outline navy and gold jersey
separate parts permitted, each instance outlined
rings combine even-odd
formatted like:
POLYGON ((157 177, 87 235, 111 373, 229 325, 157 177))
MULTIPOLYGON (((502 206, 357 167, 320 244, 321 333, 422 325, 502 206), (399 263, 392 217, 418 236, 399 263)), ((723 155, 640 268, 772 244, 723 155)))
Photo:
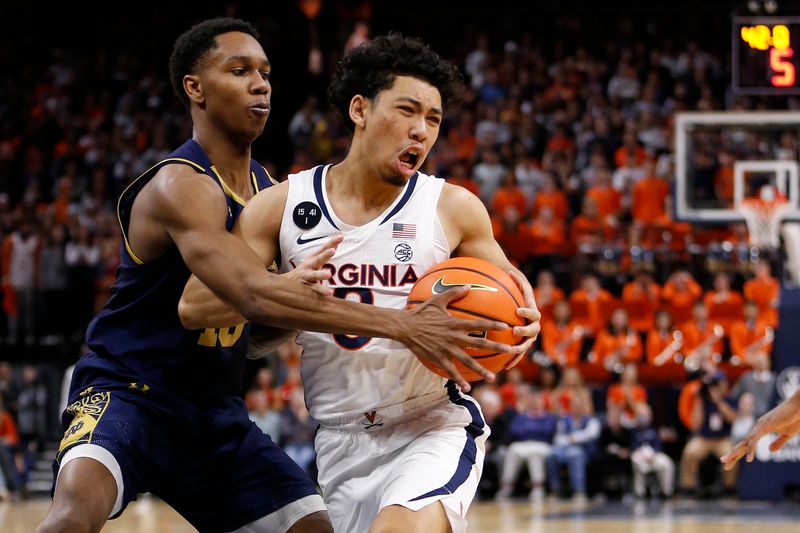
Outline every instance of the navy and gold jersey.
MULTIPOLYGON (((193 140, 189 140, 167 157, 136 179, 120 196, 117 209, 122 232, 121 260, 111 298, 89 326, 86 339, 91 352, 77 366, 91 367, 102 374, 116 375, 123 379, 167 393, 180 395, 204 403, 214 403, 241 390, 241 378, 249 327, 247 323, 228 328, 188 331, 182 325, 176 308, 190 273, 176 246, 157 259, 144 263, 137 258, 127 239, 131 210, 137 195, 162 166, 177 164, 186 165, 212 178, 218 185, 227 202, 228 214, 226 225, 229 232, 245 204, 224 182, 199 144, 193 140)), ((251 161, 251 179, 254 193, 273 184, 267 173, 256 161, 251 161)))

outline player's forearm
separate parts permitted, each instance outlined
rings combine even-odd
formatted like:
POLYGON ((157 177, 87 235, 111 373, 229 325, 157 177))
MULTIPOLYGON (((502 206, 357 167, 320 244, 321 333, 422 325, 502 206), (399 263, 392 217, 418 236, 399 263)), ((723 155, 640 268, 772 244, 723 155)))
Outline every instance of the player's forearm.
POLYGON ((206 286, 196 276, 192 275, 186 285, 178 307, 179 316, 184 327, 189 330, 213 327, 212 328, 230 327, 246 321, 244 317, 235 307, 219 298, 206 286))
POLYGON ((361 336, 389 338, 402 341, 409 331, 404 326, 403 311, 378 307, 320 295, 308 287, 298 282, 276 275, 269 275, 258 280, 245 291, 247 298, 242 302, 233 302, 246 318, 253 322, 289 329, 356 335, 361 336))

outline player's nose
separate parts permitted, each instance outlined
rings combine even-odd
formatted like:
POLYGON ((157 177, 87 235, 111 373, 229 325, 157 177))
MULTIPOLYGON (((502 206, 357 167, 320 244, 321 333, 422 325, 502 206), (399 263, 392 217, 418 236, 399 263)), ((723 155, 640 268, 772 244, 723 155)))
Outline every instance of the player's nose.
POLYGON ((419 119, 415 119, 412 123, 410 127, 409 133, 409 137, 419 142, 424 142, 428 137, 427 126, 424 117, 419 119))
POLYGON ((251 86, 251 92, 254 94, 269 94, 271 91, 271 85, 268 79, 263 78, 260 74, 254 77, 254 80, 251 86))

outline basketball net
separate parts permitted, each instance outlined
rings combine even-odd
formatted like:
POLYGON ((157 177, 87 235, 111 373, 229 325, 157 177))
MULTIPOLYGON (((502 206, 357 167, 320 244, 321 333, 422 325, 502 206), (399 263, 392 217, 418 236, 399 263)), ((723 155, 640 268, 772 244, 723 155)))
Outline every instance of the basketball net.
POLYGON ((736 209, 745 219, 749 235, 749 243, 760 249, 777 249, 780 244, 779 233, 782 219, 790 207, 785 198, 777 197, 773 199, 747 198, 736 205, 736 209))

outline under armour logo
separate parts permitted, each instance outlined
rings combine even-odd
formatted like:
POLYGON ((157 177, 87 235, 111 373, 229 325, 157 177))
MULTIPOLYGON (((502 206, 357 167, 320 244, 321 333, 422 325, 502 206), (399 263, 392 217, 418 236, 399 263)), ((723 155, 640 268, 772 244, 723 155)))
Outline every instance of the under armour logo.
POLYGON ((144 393, 146 393, 151 388, 146 384, 139 384, 135 382, 131 382, 128 388, 131 390, 138 390, 144 393))

